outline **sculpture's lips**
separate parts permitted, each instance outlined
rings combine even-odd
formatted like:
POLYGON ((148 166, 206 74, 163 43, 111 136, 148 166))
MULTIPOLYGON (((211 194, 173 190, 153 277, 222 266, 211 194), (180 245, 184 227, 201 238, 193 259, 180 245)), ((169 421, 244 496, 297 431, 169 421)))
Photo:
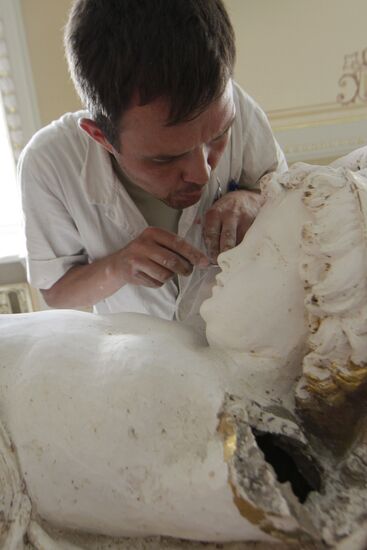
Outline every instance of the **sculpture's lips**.
POLYGON ((220 275, 221 274, 217 275, 215 282, 215 284, 214 288, 219 287, 223 287, 224 285, 220 276, 220 275))

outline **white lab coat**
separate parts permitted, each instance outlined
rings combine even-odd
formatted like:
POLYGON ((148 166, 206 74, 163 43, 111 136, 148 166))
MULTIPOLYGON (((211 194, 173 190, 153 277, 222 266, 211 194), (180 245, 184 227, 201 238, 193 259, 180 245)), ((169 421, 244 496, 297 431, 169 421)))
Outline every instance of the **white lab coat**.
MULTIPOLYGON (((124 247, 147 227, 147 223, 113 171, 108 153, 79 127, 78 120, 89 113, 79 112, 67 114, 38 132, 24 149, 19 164, 19 175, 22 192, 26 240, 28 277, 32 286, 47 290, 74 265, 88 263, 104 257, 124 247)), ((237 115, 233 126, 229 143, 201 198, 200 202, 184 210, 179 221, 178 234, 205 252, 201 226, 194 221, 212 205, 218 188, 217 177, 225 193, 227 183, 234 179, 247 188, 253 188, 264 173, 277 169, 286 170, 286 164, 283 154, 273 136, 265 114, 251 98, 235 84, 234 95, 237 115)), ((189 320, 198 313, 199 307, 204 298, 209 295, 216 269, 211 268, 205 272, 196 268, 190 277, 179 277, 179 289, 172 280, 157 289, 127 284, 115 293, 94 306, 94 310, 99 313, 128 312, 144 313, 167 319, 189 320)))

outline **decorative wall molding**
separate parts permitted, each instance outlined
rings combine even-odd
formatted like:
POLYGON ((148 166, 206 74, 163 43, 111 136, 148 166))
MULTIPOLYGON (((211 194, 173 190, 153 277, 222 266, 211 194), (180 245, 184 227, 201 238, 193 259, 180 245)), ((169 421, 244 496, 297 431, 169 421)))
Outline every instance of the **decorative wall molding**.
POLYGON ((28 284, 24 283, 18 283, 14 284, 0 285, 0 314, 8 314, 13 313, 13 314, 30 312, 35 310, 32 298, 31 290, 28 284))
POLYGON ((20 115, 19 114, 18 101, 13 78, 11 72, 8 50, 4 35, 4 23, 0 18, 0 92, 6 121, 11 145, 15 160, 17 160, 23 145, 23 133, 20 115))
POLYGON ((5 112, 8 124, 10 138, 16 161, 23 146, 40 127, 40 120, 27 46, 22 20, 20 0, 0 0, 0 90, 2 95, 5 112))
POLYGON ((304 106, 293 109, 275 110, 267 113, 274 132, 290 163, 298 161, 315 161, 335 158, 347 154, 352 150, 367 144, 367 47, 361 52, 356 52, 344 56, 343 73, 337 84, 343 89, 337 96, 335 103, 304 106))
POLYGON ((367 104, 363 103, 359 104, 355 103, 345 106, 336 102, 328 104, 306 106, 295 109, 271 111, 267 113, 275 135, 287 157, 289 163, 300 161, 315 161, 325 159, 336 158, 348 153, 352 150, 367 144, 367 104))
POLYGON ((347 105, 358 102, 367 102, 367 47, 361 52, 355 52, 345 55, 344 59, 343 74, 339 80, 339 86, 344 89, 337 97, 337 101, 343 105, 347 105))

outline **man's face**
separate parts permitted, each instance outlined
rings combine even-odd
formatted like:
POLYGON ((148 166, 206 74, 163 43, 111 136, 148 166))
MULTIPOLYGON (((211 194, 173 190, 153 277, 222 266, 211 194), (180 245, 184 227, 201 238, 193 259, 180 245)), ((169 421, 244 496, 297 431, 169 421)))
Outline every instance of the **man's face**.
POLYGON ((132 182, 152 195, 174 208, 181 209, 188 207, 199 201, 205 186, 209 181, 211 171, 215 169, 228 142, 231 128, 235 114, 232 83, 229 81, 223 94, 195 119, 172 126, 166 126, 169 110, 169 102, 160 98, 144 106, 132 106, 123 114, 120 137, 120 152, 116 157, 123 171, 132 182))

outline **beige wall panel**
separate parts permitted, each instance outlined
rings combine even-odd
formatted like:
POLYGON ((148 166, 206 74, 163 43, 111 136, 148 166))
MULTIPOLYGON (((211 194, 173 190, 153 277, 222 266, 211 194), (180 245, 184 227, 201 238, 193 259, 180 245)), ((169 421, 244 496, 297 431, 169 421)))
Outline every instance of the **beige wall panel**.
POLYGON ((267 113, 276 136, 290 162, 301 160, 324 163, 367 143, 367 35, 366 31, 367 11, 367 0, 224 0, 234 25, 236 34, 238 55, 235 75, 240 84, 261 104, 267 113), (338 96, 343 93, 348 105, 342 105, 338 100, 338 96), (343 87, 341 79, 345 73, 352 73, 352 77, 343 78, 343 87), (360 84, 355 78, 360 78, 360 84))
POLYGON ((343 72, 344 56, 356 51, 360 52, 367 47, 367 0, 224 0, 234 24, 237 39, 238 57, 236 69, 236 77, 242 86, 261 103, 266 110, 291 109, 309 105, 333 103, 341 90, 338 82, 343 72))
MULTIPOLYGON (((363 50, 367 48, 366 22, 367 18, 367 0, 224 0, 232 19, 236 32, 238 55, 235 75, 240 84, 261 104, 268 114, 274 130, 290 161, 331 158, 345 153, 367 142, 367 103, 358 98, 348 106, 342 107, 337 101, 337 97, 343 90, 348 96, 353 95, 355 86, 350 78, 345 88, 341 87, 339 81, 343 74, 345 55, 356 53, 360 64, 363 50)), ((78 109, 80 104, 67 72, 62 43, 62 31, 72 0, 21 0, 24 22, 29 48, 42 125, 46 124, 67 111, 78 109)), ((361 94, 365 93, 367 98, 367 59, 365 83, 361 94)))
POLYGON ((46 124, 68 111, 72 111, 80 108, 80 103, 69 77, 63 51, 63 27, 65 23, 71 0, 22 0, 21 4, 23 19, 29 51, 42 125, 46 124))

